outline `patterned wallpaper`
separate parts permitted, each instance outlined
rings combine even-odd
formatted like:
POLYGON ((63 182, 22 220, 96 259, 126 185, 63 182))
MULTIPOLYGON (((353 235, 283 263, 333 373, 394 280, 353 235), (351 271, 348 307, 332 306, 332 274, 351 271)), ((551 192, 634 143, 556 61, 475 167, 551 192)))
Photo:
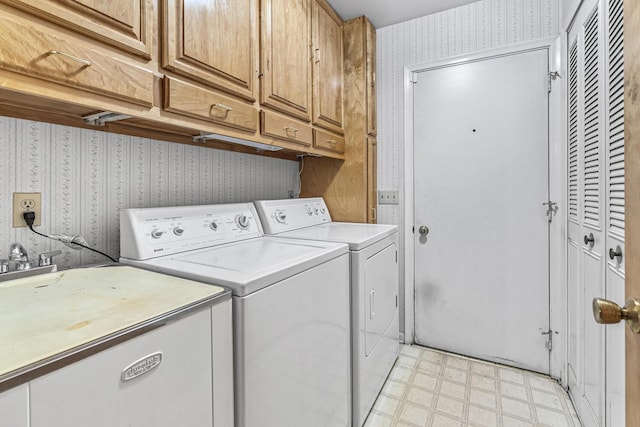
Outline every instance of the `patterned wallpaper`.
POLYGON ((186 145, 4 117, 0 117, 0 258, 6 258, 10 242, 19 241, 34 260, 39 253, 62 248, 63 254, 55 261, 63 267, 106 261, 104 257, 85 250, 78 251, 67 248, 62 244, 36 235, 24 228, 12 229, 12 192, 42 192, 43 214, 41 232, 52 234, 83 235, 90 245, 114 257, 119 255, 119 208, 148 207, 239 202, 267 198, 287 198, 290 190, 298 191, 297 162, 186 145))
MULTIPOLYGON (((378 146, 378 188, 383 189, 400 189, 403 184, 403 102, 403 66, 444 59, 450 57, 537 39, 559 34, 559 0, 484 0, 460 7, 377 30, 378 146)), ((380 223, 402 224, 402 213, 399 206, 385 205, 379 207, 380 223)))

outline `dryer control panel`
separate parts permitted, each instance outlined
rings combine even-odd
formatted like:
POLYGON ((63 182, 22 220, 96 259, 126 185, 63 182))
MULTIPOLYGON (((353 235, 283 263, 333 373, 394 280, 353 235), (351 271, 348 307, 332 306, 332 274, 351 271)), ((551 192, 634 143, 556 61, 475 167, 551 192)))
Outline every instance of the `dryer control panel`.
POLYGON ((258 201, 254 202, 262 223, 265 234, 276 234, 331 222, 330 212, 322 198, 301 198, 299 199, 291 199, 258 201))
POLYGON ((238 204, 210 205, 176 207, 125 209, 121 211, 120 219, 121 241, 121 257, 136 260, 142 260, 244 240, 264 236, 258 216, 252 203, 242 203, 238 204))

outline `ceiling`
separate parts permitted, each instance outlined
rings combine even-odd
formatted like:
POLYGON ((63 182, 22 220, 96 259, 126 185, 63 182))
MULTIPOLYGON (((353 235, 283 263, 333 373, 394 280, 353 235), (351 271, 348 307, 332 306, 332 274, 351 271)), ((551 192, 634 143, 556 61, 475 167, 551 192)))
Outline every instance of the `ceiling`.
POLYGON ((331 5, 342 18, 346 20, 362 15, 366 15, 375 27, 379 28, 420 17, 474 2, 479 0, 327 0, 331 5))

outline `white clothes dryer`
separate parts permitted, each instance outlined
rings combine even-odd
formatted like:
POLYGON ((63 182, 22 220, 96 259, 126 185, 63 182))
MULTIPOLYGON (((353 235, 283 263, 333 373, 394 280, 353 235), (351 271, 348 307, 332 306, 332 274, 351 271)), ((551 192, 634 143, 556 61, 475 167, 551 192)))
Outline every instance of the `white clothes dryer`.
POLYGON ((325 426, 348 427, 351 421, 350 406, 349 282, 348 249, 347 244, 286 239, 264 235, 253 203, 138 209, 121 210, 121 262, 167 274, 231 288, 233 303, 235 418, 237 427, 274 427, 325 426))
POLYGON ((346 243, 350 246, 352 355, 352 426, 358 427, 362 426, 398 356, 399 352, 398 288, 399 281, 397 252, 398 240, 397 226, 356 223, 332 222, 328 208, 322 198, 304 198, 255 202, 265 233, 284 238, 346 243))

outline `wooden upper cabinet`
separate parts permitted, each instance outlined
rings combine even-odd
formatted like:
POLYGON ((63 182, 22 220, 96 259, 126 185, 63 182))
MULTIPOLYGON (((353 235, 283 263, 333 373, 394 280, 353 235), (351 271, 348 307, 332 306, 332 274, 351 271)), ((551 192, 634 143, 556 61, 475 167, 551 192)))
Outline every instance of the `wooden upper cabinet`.
MULTIPOLYGON (((13 15, 5 6, 0 6, 0 32, 5 41, 0 59, 0 70, 5 70, 22 75, 30 79, 38 79, 40 84, 28 83, 21 83, 18 89, 37 94, 44 93, 52 89, 50 82, 65 87, 72 91, 81 91, 140 105, 147 108, 152 106, 154 77, 152 71, 118 58, 105 48, 86 41, 83 37, 75 37, 37 22, 30 16, 13 15)), ((68 94, 62 88, 57 94, 63 100, 68 94)), ((7 87, 9 82, 3 81, 3 87, 7 87)))
POLYGON ((367 126, 367 133, 375 137, 377 133, 376 78, 376 34, 375 29, 371 23, 366 19, 364 20, 365 32, 366 78, 367 126))
POLYGON ((311 108, 310 104, 311 92, 311 63, 310 59, 311 51, 311 17, 309 0, 261 0, 261 50, 260 67, 261 79, 260 102, 264 105, 306 121, 310 121, 311 108))
POLYGON ((27 11, 53 23, 70 29, 116 47, 120 49, 148 59, 151 58, 151 45, 153 26, 152 6, 149 0, 54 0, 0 0, 1 2, 27 11))
POLYGON ((341 133, 343 132, 343 29, 342 21, 325 2, 313 1, 312 25, 313 35, 312 39, 313 85, 313 124, 341 133))
POLYGON ((257 31, 258 19, 257 0, 204 0, 196 1, 174 0, 163 0, 162 66, 176 73, 217 89, 225 91, 251 101, 256 99, 256 62, 258 35, 257 31))

